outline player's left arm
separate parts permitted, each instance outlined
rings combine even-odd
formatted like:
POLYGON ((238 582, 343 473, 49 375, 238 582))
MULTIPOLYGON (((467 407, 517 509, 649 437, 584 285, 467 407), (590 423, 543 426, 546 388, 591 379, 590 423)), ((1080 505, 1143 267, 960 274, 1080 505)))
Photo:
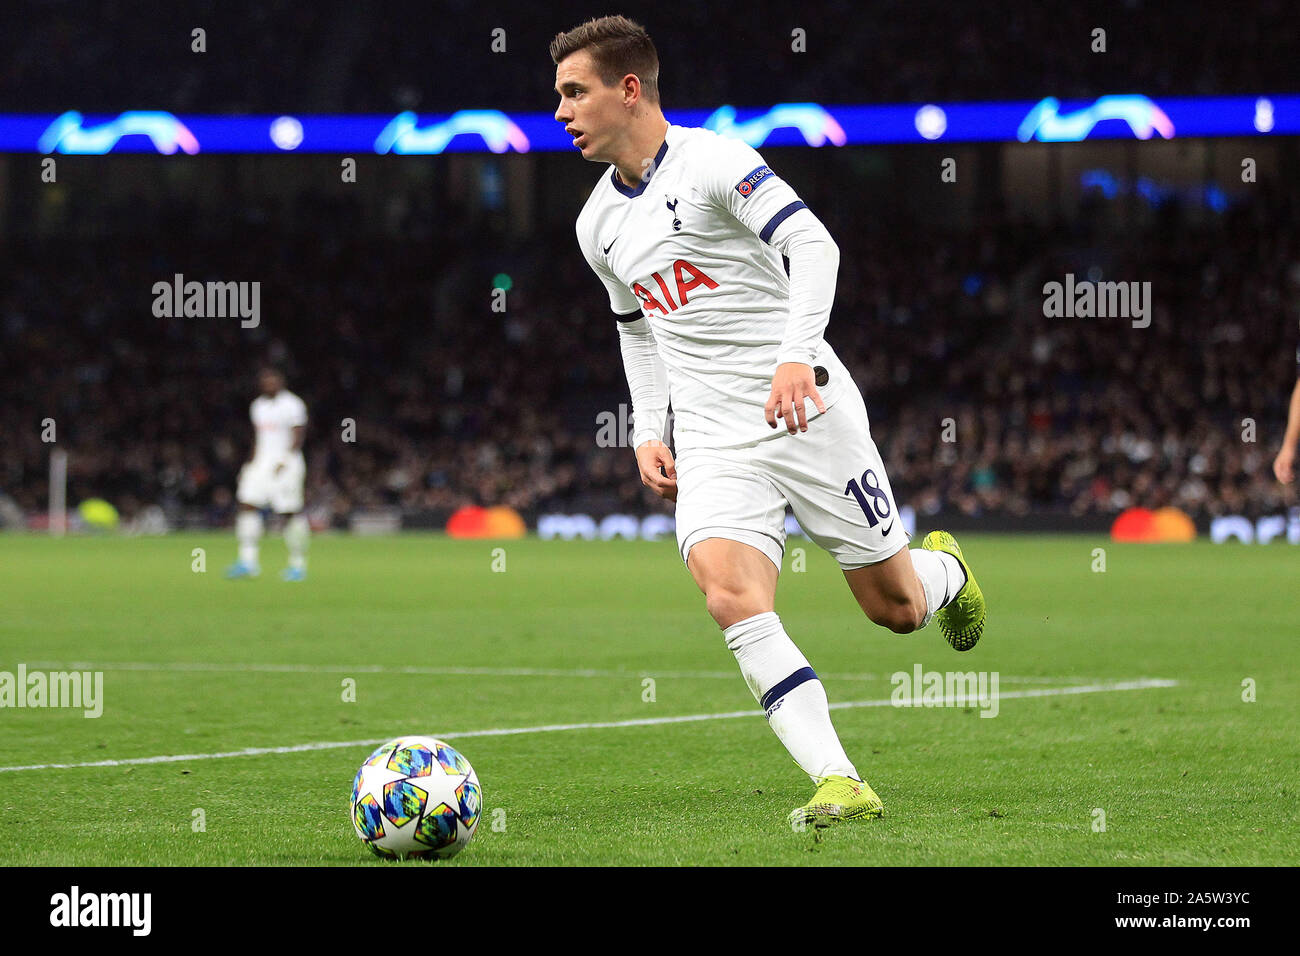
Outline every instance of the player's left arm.
POLYGON ((292 434, 290 452, 300 452, 303 447, 308 419, 307 407, 300 397, 294 396, 290 422, 292 434))
MULTIPOLYGON (((305 439, 307 415, 305 404, 299 402, 299 406, 295 411, 294 422, 291 426, 291 438, 289 454, 301 453, 305 439)), ((287 466, 287 458, 275 464, 274 474, 278 474, 287 466)))
POLYGON ((820 413, 827 409, 816 386, 813 365, 833 305, 840 250, 824 226, 788 184, 777 176, 753 148, 738 140, 722 141, 709 188, 714 200, 763 241, 773 246, 789 259, 790 293, 789 315, 764 413, 770 427, 777 427, 777 418, 784 418, 789 433, 808 430, 804 399, 811 399, 820 413))

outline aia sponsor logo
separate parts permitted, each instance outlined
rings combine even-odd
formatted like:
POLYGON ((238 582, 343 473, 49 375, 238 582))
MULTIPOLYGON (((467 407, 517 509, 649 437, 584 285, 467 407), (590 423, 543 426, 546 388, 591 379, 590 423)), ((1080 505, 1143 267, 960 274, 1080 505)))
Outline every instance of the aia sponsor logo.
POLYGON ((633 283, 631 290, 641 302, 645 314, 656 311, 665 316, 689 302, 689 294, 701 285, 708 289, 718 288, 718 283, 697 267, 685 260, 679 258, 671 264, 670 268, 662 271, 670 274, 676 290, 675 300, 668 281, 660 272, 654 272, 646 283, 638 282, 633 283), (660 292, 658 297, 647 287, 650 282, 654 283, 660 292))

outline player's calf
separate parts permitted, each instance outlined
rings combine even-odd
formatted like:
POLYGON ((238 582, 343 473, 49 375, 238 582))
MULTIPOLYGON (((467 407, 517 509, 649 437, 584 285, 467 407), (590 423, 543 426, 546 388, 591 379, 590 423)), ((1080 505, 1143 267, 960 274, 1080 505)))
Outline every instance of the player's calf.
POLYGON ((871 621, 898 634, 906 634, 917 630, 925 619, 927 604, 923 589, 914 569, 909 551, 905 547, 884 561, 858 568, 844 571, 845 578, 860 607, 871 621))
POLYGON ((924 616, 924 605, 916 601, 914 597, 906 596, 881 604, 876 604, 864 609, 869 619, 874 623, 898 634, 908 634, 918 629, 924 616))

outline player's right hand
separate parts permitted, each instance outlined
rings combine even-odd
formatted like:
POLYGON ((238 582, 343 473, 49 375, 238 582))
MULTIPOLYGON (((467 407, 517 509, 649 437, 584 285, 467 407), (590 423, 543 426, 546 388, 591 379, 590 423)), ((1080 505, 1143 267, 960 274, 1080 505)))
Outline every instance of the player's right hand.
POLYGON ((652 439, 641 444, 636 450, 636 457, 643 485, 651 488, 656 494, 670 501, 676 501, 677 493, 675 462, 670 449, 661 441, 652 439))
POLYGON ((1275 460, 1273 467, 1275 475, 1279 481, 1285 484, 1291 484, 1295 479, 1294 465, 1295 449, 1289 446, 1282 448, 1275 460))

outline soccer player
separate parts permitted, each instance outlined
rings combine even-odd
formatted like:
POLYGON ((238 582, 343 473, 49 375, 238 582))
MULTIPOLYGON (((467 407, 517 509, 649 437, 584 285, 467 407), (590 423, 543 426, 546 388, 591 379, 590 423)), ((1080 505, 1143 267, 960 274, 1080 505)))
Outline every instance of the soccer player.
POLYGON ((957 542, 943 530, 928 534, 921 549, 910 550, 861 395, 844 365, 823 338, 834 296, 839 250, 821 222, 752 147, 736 139, 668 123, 659 105, 657 53, 644 28, 619 16, 597 18, 556 36, 551 45, 559 105, 554 115, 587 161, 608 163, 576 222, 581 253, 608 290, 633 404, 635 453, 643 484, 675 503, 679 551, 772 729, 817 789, 809 803, 792 811, 791 823, 819 826, 882 815, 882 803, 846 754, 832 725, 825 689, 773 610, 783 552, 786 503, 810 538, 835 556, 857 601, 870 620, 901 634, 925 627, 933 617, 954 648, 967 650, 980 638, 985 622, 985 601, 957 542), (670 396, 676 457, 662 441, 670 396))
POLYGON ((301 398, 286 389, 283 374, 268 367, 258 374, 260 394, 251 404, 250 416, 256 432, 253 456, 241 469, 236 497, 238 502, 236 524, 239 558, 226 572, 227 578, 250 578, 260 575, 259 544, 263 531, 263 512, 274 512, 284 517, 284 536, 289 555, 288 567, 281 573, 285 581, 303 581, 306 576, 306 557, 310 534, 308 521, 302 512, 304 503, 305 461, 302 451, 308 410, 301 398))

